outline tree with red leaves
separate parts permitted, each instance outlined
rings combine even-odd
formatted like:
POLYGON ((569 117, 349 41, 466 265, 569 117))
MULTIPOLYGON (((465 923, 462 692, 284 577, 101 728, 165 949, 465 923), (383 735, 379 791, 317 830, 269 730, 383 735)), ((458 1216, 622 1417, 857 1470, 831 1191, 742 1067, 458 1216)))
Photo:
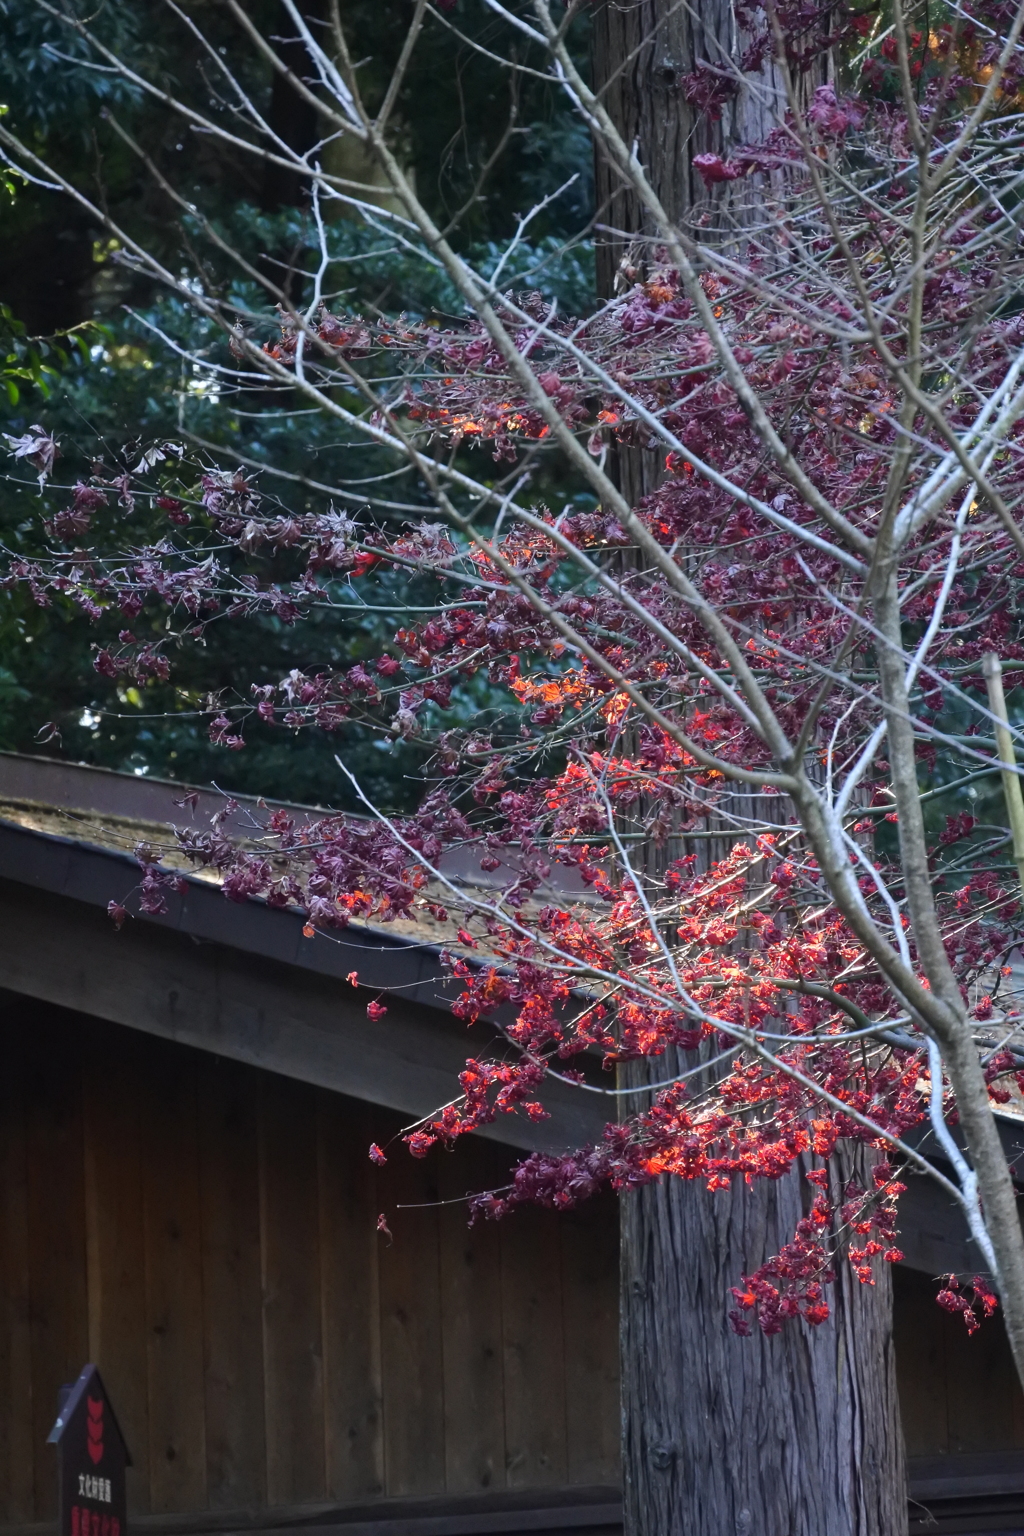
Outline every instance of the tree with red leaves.
MULTIPOLYGON (((403 569, 435 585, 436 611, 399 629, 374 665, 302 671, 210 707, 210 739, 239 750, 252 716, 273 729, 339 732, 339 763, 365 813, 300 823, 277 810, 244 848, 214 825, 178 839, 195 864, 218 872, 226 897, 303 909, 314 933, 412 918, 429 925, 461 990, 455 1013, 495 1025, 495 1050, 467 1062, 455 1099, 406 1135, 419 1157, 507 1114, 543 1117, 543 1082, 553 1075, 607 1099, 610 1120, 600 1145, 525 1159, 508 1189, 479 1194, 474 1215, 497 1218, 525 1200, 565 1209, 605 1184, 629 1197, 698 1183, 723 1203, 748 1182, 779 1191, 763 1252, 739 1254, 717 1297, 767 1394, 772 1338, 788 1328, 807 1341, 807 1393, 772 1399, 779 1437, 751 1453, 710 1368, 689 1418, 669 1362, 664 1396, 626 1449, 629 1529, 895 1533, 905 1519, 882 1274, 899 1253, 899 1198, 909 1177, 933 1178, 962 1211, 979 1256, 978 1276, 951 1277, 938 1299, 972 1328, 999 1303, 1024 1377, 1024 1242, 994 1110, 1024 1088, 1024 1045, 1009 965, 1021 935, 1021 893, 1000 800, 984 822, 955 797, 1003 770, 1013 828, 1020 796, 997 672, 1022 680, 1024 540, 1017 506, 1024 409, 1019 121, 1024 10, 1001 6, 917 32, 912 8, 855 14, 838 34, 832 12, 745 7, 743 51, 689 72, 686 99, 713 114, 771 69, 781 93, 762 138, 693 161, 716 195, 716 238, 663 202, 565 40, 575 12, 488 4, 572 96, 621 188, 643 212, 642 259, 622 269, 622 292, 582 319, 473 270, 419 200, 388 131, 402 76, 368 107, 336 16, 328 46, 290 3, 318 88, 292 75, 333 135, 349 136, 375 164, 401 213, 368 211, 360 187, 268 138, 254 107, 245 132, 213 115, 196 124, 308 177, 319 254, 302 307, 263 273, 246 274, 278 308, 274 316, 197 273, 181 277, 116 229, 129 265, 158 279, 224 335, 223 355, 190 359, 221 387, 287 389, 391 457, 411 488, 402 503, 378 487, 363 515, 286 507, 252 466, 224 467, 169 443, 118 469, 96 463, 49 519, 47 553, 9 559, 4 581, 87 611, 103 629, 96 669, 143 687, 220 620, 265 612, 290 625, 403 569), (457 322, 352 313, 327 302, 330 203, 354 204, 423 261, 441 266, 466 304, 457 322), (353 721, 430 751, 425 794, 413 814, 389 815, 346 773, 342 732, 353 721), (657 454, 659 474, 633 499, 613 472, 617 453, 657 454), (133 544, 128 521, 141 503, 166 519, 159 537, 133 544), (473 691, 488 703, 470 729, 454 723, 453 705, 473 691), (808 93, 800 82, 826 50, 840 70, 808 93), (567 479, 584 491, 557 506, 531 492, 567 479), (745 1446, 735 1462, 714 1454, 722 1442, 745 1446)), ((138 906, 155 912, 175 875, 144 849, 138 906)), ((10 447, 45 480, 55 474, 55 444, 37 428, 10 447)), ((157 88, 70 15, 77 37, 142 91, 157 88)), ((26 175, 61 180, 2 124, 0 141, 26 175)), ((214 220, 187 207, 193 240, 229 259, 214 220)), ((257 49, 273 52, 236 0, 227 3, 257 49)), ((429 15, 415 5, 401 71, 429 15)))

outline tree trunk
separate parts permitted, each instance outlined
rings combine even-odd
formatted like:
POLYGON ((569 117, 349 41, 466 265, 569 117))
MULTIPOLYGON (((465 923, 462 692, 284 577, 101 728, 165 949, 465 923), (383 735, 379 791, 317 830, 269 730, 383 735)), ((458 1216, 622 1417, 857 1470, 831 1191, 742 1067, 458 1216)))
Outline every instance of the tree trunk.
MULTIPOLYGON (((693 166, 694 156, 709 152, 727 157, 733 147, 763 139, 775 122, 782 94, 770 63, 754 78, 745 77, 736 94, 711 112, 694 108, 686 99, 686 82, 701 65, 724 71, 741 56, 749 38, 739 29, 730 0, 701 0, 695 5, 674 0, 603 0, 593 15, 592 58, 594 84, 625 142, 636 144, 650 183, 669 216, 678 226, 700 231, 702 239, 728 240, 757 218, 759 178, 720 182, 708 187, 693 166)), ((598 295, 607 299, 643 272, 651 230, 639 201, 599 150, 595 156, 596 270, 598 295)), ((658 486, 663 453, 635 448, 618 454, 615 469, 620 488, 633 506, 658 486)))
POLYGON ((728 1321, 730 1288, 789 1240, 801 1212, 798 1174, 771 1183, 743 1184, 710 1195, 703 1186, 670 1178, 629 1195, 622 1202, 621 1319, 625 1536, 905 1536, 907 1509, 891 1327, 891 1284, 887 1267, 874 1286, 861 1286, 844 1258, 839 1260, 829 1320, 815 1327, 793 1320, 776 1336, 737 1337, 728 1321))
MULTIPOLYGON (((703 1186, 668 1178, 622 1200, 621 1336, 625 1536, 904 1536, 907 1518, 906 1488, 891 1331, 891 1287, 888 1271, 863 1287, 841 1257, 828 1321, 815 1329, 798 1320, 773 1337, 739 1338, 729 1325, 730 1289, 792 1237, 807 1187, 798 1169, 782 1179, 709 1194, 703 1186)), ((702 62, 722 67, 744 47, 729 0, 700 0, 699 9, 669 0, 605 0, 594 15, 594 81, 623 137, 634 143, 657 195, 676 222, 715 240, 738 238, 756 217, 756 187, 729 181, 707 189, 691 164, 696 153, 728 154, 732 146, 764 137, 772 124, 776 89, 770 69, 723 105, 719 119, 691 108, 682 81, 702 62)), ((598 224, 598 289, 604 299, 642 274, 648 236, 641 209, 599 154, 596 169, 598 224)), ((663 456, 654 450, 630 447, 616 453, 615 475, 632 506, 657 487, 663 456)), ((634 1064, 628 1075, 633 1082, 671 1076, 670 1054, 656 1061, 634 1064)), ((825 78, 825 61, 817 78, 802 82, 808 92, 825 78)))
MULTIPOLYGON (((720 236, 732 218, 744 222, 743 210, 751 207, 751 181, 723 182, 707 187, 692 163, 696 154, 713 153, 727 157, 733 147, 764 138, 776 120, 780 91, 770 64, 718 107, 719 116, 690 105, 686 98, 686 81, 702 64, 724 71, 741 56, 748 38, 738 29, 730 0, 699 0, 697 7, 673 0, 605 0, 594 13, 592 51, 594 83, 626 143, 636 143, 651 185, 671 219, 681 225, 699 225, 720 236)), ((651 234, 635 194, 626 188, 600 151, 594 164, 597 225, 597 281, 599 295, 612 296, 621 261, 629 256, 634 238, 651 234)))

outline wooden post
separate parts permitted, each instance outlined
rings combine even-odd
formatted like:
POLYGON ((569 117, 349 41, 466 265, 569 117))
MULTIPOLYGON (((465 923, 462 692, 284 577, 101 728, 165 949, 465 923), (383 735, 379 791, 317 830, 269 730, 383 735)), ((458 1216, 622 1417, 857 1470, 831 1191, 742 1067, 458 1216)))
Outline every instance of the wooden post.
POLYGON ((995 736, 1004 795, 1012 835, 1013 853, 1024 898, 1024 796, 1019 775, 1016 770, 1016 758, 1002 683, 1002 671, 999 657, 994 653, 987 653, 983 663, 991 712, 995 717, 995 736))

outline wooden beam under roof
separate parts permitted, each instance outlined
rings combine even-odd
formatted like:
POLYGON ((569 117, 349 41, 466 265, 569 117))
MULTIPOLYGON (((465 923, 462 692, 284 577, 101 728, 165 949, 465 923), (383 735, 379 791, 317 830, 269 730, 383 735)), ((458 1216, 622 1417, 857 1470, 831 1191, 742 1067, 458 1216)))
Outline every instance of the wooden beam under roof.
MULTIPOLYGON (((355 925, 337 936, 304 937, 302 914, 271 908, 262 902, 231 903, 209 881, 186 879, 184 892, 168 892, 167 913, 131 919, 118 933, 106 913, 108 901, 124 901, 138 882, 138 865, 125 854, 0 821, 0 989, 38 998, 398 1110, 414 1121, 453 1099, 467 1056, 503 1046, 494 1028, 480 1023, 469 1030, 449 1013, 458 986, 441 966, 436 947, 355 925), (372 1025, 366 1017, 366 1001, 387 989, 387 1015, 372 1025), (352 970, 359 972, 358 988, 345 980, 352 970)), ((598 1138, 610 1113, 601 1097, 552 1080, 540 1095, 551 1118, 536 1123, 521 1115, 503 1115, 482 1134, 525 1150, 565 1151, 598 1138)))

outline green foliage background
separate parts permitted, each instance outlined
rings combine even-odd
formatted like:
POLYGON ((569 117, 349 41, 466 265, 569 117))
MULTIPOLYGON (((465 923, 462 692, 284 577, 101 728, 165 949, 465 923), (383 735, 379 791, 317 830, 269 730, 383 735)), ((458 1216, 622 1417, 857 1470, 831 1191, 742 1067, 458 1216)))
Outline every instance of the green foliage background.
MULTIPOLYGON (((189 434, 219 446, 208 461, 230 467, 245 456, 326 483, 372 476, 396 466, 301 406, 288 392, 257 396, 225 388, 174 352, 174 344, 215 361, 231 362, 223 339, 182 304, 126 268, 114 241, 68 198, 8 174, 0 185, 0 357, 3 361, 0 431, 16 437, 39 421, 62 442, 55 486, 69 488, 99 457, 111 468, 136 460, 142 445, 189 434)), ((171 684, 128 689, 96 675, 92 648, 107 637, 70 607, 38 608, 23 590, 0 594, 0 749, 57 753, 79 760, 315 803, 343 803, 334 755, 340 749, 372 794, 392 806, 411 802, 421 791, 425 760, 414 744, 392 745, 370 730, 353 726, 340 738, 247 725, 244 752, 212 747, 197 711, 213 693, 229 706, 248 703, 250 683, 276 682, 293 668, 314 673, 376 655, 401 621, 402 605, 435 603, 435 589, 391 574, 333 594, 347 609, 323 610, 292 628, 270 619, 215 625, 206 645, 175 654, 171 684)), ((296 297, 313 262, 310 213, 298 192, 291 203, 244 156, 184 130, 180 120, 132 85, 83 67, 84 46, 27 0, 0 0, 0 76, 7 121, 48 161, 174 271, 202 262, 204 284, 269 322, 273 310, 261 288, 228 269, 195 220, 185 220, 106 120, 112 112, 168 181, 263 271, 287 278, 296 297)), ((470 201, 477 175, 508 123, 508 77, 439 27, 418 55, 400 102, 402 148, 422 194, 441 221, 471 201, 454 237, 486 273, 493 269, 519 214, 574 175, 575 183, 538 219, 507 270, 511 285, 537 288, 573 313, 593 304, 593 251, 585 233, 593 197, 588 134, 553 87, 528 78, 520 87, 514 132, 477 200, 470 201)), ((332 309, 458 316, 462 305, 445 277, 376 228, 343 217, 330 224, 332 309)), ((165 5, 134 0, 98 13, 93 25, 147 79, 210 111, 211 93, 190 38, 165 5)), ((6 459, 0 481, 0 540, 18 554, 45 548, 42 518, 56 510, 55 491, 41 499, 32 473, 6 459)), ((369 99, 383 88, 401 40, 407 6, 357 1, 345 8, 366 66, 360 79, 369 99)), ((220 10, 203 8, 203 27, 265 112, 274 110, 271 81, 220 10)), ((317 505, 316 493, 264 473, 260 489, 291 507, 317 505)), ((460 0, 452 23, 487 44, 494 29, 482 7, 460 0)), ((472 717, 489 703, 478 685, 453 699, 454 716, 472 717)), ((284 30, 276 4, 260 0, 253 15, 270 34, 284 30)), ((154 610, 132 626, 140 638, 166 621, 154 610)), ((415 488, 407 475, 396 482, 408 501, 415 488)), ((145 538, 147 512, 138 510, 137 535, 145 538)))

